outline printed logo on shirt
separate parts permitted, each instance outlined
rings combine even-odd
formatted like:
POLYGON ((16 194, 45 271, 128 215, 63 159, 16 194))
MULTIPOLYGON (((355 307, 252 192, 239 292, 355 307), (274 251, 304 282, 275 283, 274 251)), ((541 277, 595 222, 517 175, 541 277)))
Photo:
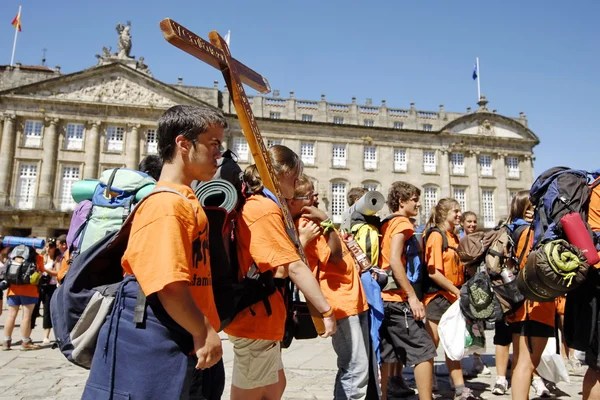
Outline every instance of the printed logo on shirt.
POLYGON ((190 283, 189 281, 189 286, 212 286, 212 279, 210 275, 202 277, 195 274, 191 277, 190 283))
POLYGON ((198 264, 201 263, 204 265, 208 265, 209 260, 208 256, 209 252, 208 229, 208 224, 204 225, 204 229, 199 232, 199 237, 194 241, 192 245, 193 257, 193 268, 198 270, 198 264))

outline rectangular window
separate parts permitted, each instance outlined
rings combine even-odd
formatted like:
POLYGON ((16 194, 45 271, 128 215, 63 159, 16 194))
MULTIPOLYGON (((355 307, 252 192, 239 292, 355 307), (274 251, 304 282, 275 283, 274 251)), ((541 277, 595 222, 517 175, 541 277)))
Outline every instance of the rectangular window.
POLYGON ((455 187, 453 190, 453 197, 459 204, 462 212, 464 213, 467 209, 466 188, 459 188, 455 187))
POLYGON ((280 119, 281 117, 281 113, 279 112, 270 112, 270 118, 275 119, 280 119))
POLYGON ((305 165, 314 165, 315 163, 315 158, 314 143, 312 142, 302 142, 300 151, 302 160, 305 165))
POLYGON ((336 182, 332 184, 332 194, 331 209, 332 219, 334 223, 341 223, 346 206, 346 184, 342 182, 336 182))
POLYGON ((394 171, 399 172, 403 172, 407 171, 407 162, 406 149, 394 149, 394 171))
POLYGON ((42 141, 42 137, 43 121, 31 121, 29 120, 25 122, 24 139, 24 144, 23 142, 24 147, 41 147, 42 141))
POLYGON ((34 205, 37 182, 37 164, 21 164, 19 170, 19 175, 17 187, 17 192, 16 203, 18 209, 33 209, 34 205))
POLYGON ((395 129, 403 129, 403 123, 401 122, 394 122, 393 127, 395 129))
POLYGON ((275 145, 280 145, 282 144, 282 140, 280 139, 267 139, 267 148, 269 148, 275 145))
POLYGON ((481 176, 492 176, 493 173, 492 168, 492 159, 490 155, 481 155, 480 158, 480 164, 481 176))
POLYGON ((313 120, 313 115, 309 114, 302 114, 302 121, 307 122, 312 122, 313 120))
POLYGON ((436 166, 436 158, 435 151, 424 151, 423 154, 424 169, 422 170, 426 173, 435 173, 437 169, 436 166))
POLYGON ((333 166, 335 168, 345 168, 346 166, 346 146, 342 144, 335 144, 332 146, 333 166))
POLYGON ((333 117, 333 123, 336 124, 343 124, 344 122, 344 118, 342 117, 333 117))
POLYGON ((464 155, 461 153, 452 153, 451 156, 452 169, 452 173, 458 175, 464 175, 465 173, 464 155))
POLYGON ((379 186, 375 183, 364 183, 363 186, 363 188, 369 191, 377 191, 378 187, 379 186))
POLYGON ((493 190, 482 190, 482 212, 484 223, 484 228, 493 228, 495 225, 494 197, 493 190))
POLYGON ((423 207, 423 211, 421 215, 421 223, 425 223, 429 217, 431 211, 436 205, 438 200, 437 197, 437 188, 433 187, 424 187, 423 190, 422 203, 423 207))
POLYGON ((72 196, 71 192, 73 183, 80 180, 80 168, 77 166, 64 166, 62 172, 61 182, 60 187, 60 199, 59 197, 60 209, 62 211, 70 211, 74 209, 76 204, 72 196))
POLYGON ((148 129, 146 135, 146 154, 157 154, 157 137, 156 130, 154 129, 148 129))
POLYGON ((124 127, 110 126, 107 129, 107 145, 106 150, 109 152, 123 152, 124 134, 124 127))
POLYGON ((369 119, 365 119, 364 122, 364 126, 367 127, 373 127, 374 125, 374 120, 369 119))
POLYGON ((233 142, 232 151, 237 155, 239 160, 245 162, 249 162, 249 149, 248 144, 245 138, 241 137, 234 137, 233 142))
POLYGON ((423 126, 423 130, 426 131, 431 131, 433 130, 433 126, 430 124, 424 124, 423 126))
POLYGON ((364 169, 368 170, 372 170, 376 169, 377 165, 377 160, 376 147, 374 146, 365 146, 364 149, 363 153, 364 163, 364 169))
POLYGON ((83 148, 84 125, 77 123, 69 123, 66 128, 65 149, 70 150, 82 150, 83 148))
POLYGON ((517 157, 506 157, 506 162, 508 170, 508 177, 511 178, 516 178, 516 179, 520 178, 519 162, 517 157))

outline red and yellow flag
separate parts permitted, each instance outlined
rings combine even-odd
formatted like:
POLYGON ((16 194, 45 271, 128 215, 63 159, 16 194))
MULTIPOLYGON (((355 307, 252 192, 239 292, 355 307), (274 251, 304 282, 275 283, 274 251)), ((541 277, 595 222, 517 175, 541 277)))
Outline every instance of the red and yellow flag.
POLYGON ((20 11, 14 18, 11 24, 20 32, 22 29, 21 24, 20 11))

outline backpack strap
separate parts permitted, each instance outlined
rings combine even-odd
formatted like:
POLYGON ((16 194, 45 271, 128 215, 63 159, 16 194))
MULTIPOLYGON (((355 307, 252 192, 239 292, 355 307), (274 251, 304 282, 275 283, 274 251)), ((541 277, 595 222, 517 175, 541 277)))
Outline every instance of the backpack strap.
POLYGON ((116 176, 117 171, 121 168, 118 167, 116 168, 114 168, 110 176, 105 189, 104 192, 104 196, 107 200, 108 199, 111 191, 112 185, 116 176))
POLYGON ((442 253, 446 251, 448 248, 452 248, 456 251, 457 249, 453 247, 449 247, 447 238, 445 234, 441 230, 441 229, 436 226, 435 226, 428 229, 424 237, 424 248, 426 248, 426 244, 428 239, 431 234, 431 233, 436 232, 440 234, 442 238, 443 243, 442 244, 442 253))
MULTIPOLYGON (((517 263, 516 268, 519 272, 521 263, 525 256, 529 247, 529 242, 533 229, 529 229, 526 238, 525 244, 519 255, 517 259, 517 263)), ((518 244, 520 237, 526 228, 531 226, 523 225, 521 226, 514 231, 516 239, 517 240, 513 239, 515 244, 515 250, 518 245, 518 244)))

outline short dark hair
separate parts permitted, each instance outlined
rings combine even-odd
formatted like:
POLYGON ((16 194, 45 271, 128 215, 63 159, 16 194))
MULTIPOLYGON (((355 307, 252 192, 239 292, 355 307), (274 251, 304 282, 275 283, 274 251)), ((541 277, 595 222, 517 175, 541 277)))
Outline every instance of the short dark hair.
POLYGON ((387 202, 386 202, 391 212, 397 212, 399 209, 399 205, 401 201, 409 201, 414 194, 420 197, 421 193, 420 189, 413 185, 409 183, 401 181, 395 181, 391 186, 388 192, 387 202))
POLYGON ((138 166, 138 170, 147 174, 156 180, 159 180, 163 164, 162 160, 159 156, 155 155, 149 155, 142 159, 138 166))
POLYGON ((349 206, 351 206, 363 196, 368 190, 364 188, 360 187, 355 187, 350 189, 347 195, 347 201, 349 206))
POLYGON ((62 234, 56 238, 56 240, 58 243, 59 244, 66 244, 66 235, 64 234, 62 234))
POLYGON ((189 140, 194 140, 198 134, 204 133, 210 128, 214 126, 220 126, 226 129, 228 124, 223 114, 220 110, 211 108, 187 105, 178 105, 172 107, 165 111, 158 121, 157 137, 159 154, 163 162, 169 162, 173 160, 175 149, 175 140, 180 134, 189 140))

